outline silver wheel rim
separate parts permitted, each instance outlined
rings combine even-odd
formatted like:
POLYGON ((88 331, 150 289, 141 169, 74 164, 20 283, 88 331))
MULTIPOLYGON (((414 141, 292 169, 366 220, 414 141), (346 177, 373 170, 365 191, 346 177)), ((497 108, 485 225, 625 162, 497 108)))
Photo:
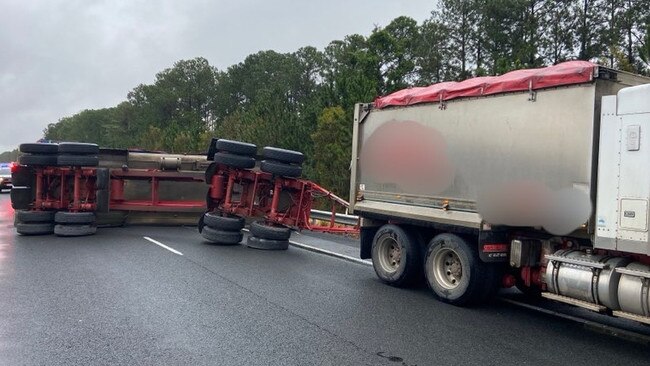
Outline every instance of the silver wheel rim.
POLYGON ((447 248, 443 248, 436 253, 433 259, 433 272, 437 283, 445 289, 453 289, 459 286, 463 275, 463 271, 462 264, 458 255, 455 251, 447 248))
POLYGON ((395 273, 398 269, 400 265, 402 257, 401 248, 395 239, 389 236, 386 236, 379 241, 378 246, 378 255, 379 263, 382 269, 386 272, 391 273, 395 273))

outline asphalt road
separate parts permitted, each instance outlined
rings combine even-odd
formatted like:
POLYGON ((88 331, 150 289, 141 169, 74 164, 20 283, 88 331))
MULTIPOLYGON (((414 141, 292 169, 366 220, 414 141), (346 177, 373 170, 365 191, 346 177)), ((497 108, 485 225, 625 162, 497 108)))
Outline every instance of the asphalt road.
POLYGON ((0 195, 0 365, 101 365, 105 364, 182 365, 602 365, 647 365, 650 361, 650 347, 595 332, 575 323, 498 302, 479 308, 458 308, 435 301, 426 289, 397 289, 379 283, 372 268, 293 247, 284 252, 263 252, 240 246, 222 247, 205 244, 193 227, 141 227, 100 229, 96 236, 82 238, 24 237, 15 235, 9 196, 0 195), (144 239, 145 235, 178 251, 180 255, 144 239))

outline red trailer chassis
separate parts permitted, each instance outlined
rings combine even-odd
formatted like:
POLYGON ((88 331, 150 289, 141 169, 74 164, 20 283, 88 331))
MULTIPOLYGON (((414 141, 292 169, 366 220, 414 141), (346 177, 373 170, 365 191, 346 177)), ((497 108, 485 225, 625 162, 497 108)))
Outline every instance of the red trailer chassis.
POLYGON ((220 165, 210 180, 210 188, 208 194, 208 210, 218 210, 224 213, 245 217, 264 217, 267 222, 278 224, 298 229, 307 229, 313 231, 343 233, 358 233, 358 226, 337 226, 335 221, 337 208, 347 207, 349 203, 313 182, 307 180, 277 176, 270 173, 255 170, 239 169, 220 165), (322 198, 330 201, 332 215, 327 225, 313 223, 310 218, 313 201, 318 198, 322 198))
POLYGON ((162 212, 201 212, 217 210, 229 214, 245 217, 260 217, 271 223, 287 226, 297 230, 306 229, 314 231, 336 233, 358 233, 359 226, 341 226, 336 223, 336 210, 347 207, 348 203, 331 192, 308 180, 282 177, 254 169, 240 169, 219 165, 208 183, 209 187, 206 201, 184 200, 160 200, 159 187, 161 182, 169 181, 180 182, 205 182, 205 173, 201 171, 172 171, 153 169, 121 169, 66 167, 32 167, 35 176, 33 209, 38 210, 99 211, 104 212, 112 210, 162 212), (150 199, 125 199, 125 183, 130 180, 149 181, 150 199), (319 198, 329 201, 332 214, 328 223, 314 223, 310 216, 314 200, 319 198), (107 170, 108 178, 104 183, 97 177, 100 169, 107 170), (106 202, 101 202, 100 191, 111 192, 105 196, 106 202))

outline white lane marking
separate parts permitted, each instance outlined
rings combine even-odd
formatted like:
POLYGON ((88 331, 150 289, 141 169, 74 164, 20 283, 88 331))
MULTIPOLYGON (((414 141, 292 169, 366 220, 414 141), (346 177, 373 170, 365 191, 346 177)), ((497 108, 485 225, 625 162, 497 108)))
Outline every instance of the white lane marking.
POLYGON ((297 247, 314 252, 334 257, 346 260, 352 262, 368 266, 372 266, 372 261, 364 260, 331 251, 301 243, 293 241, 289 241, 290 244, 297 247))
POLYGON ((143 238, 153 243, 178 255, 183 255, 182 253, 168 246, 149 237, 145 236, 143 238))
MULTIPOLYGON (((342 259, 359 264, 370 266, 372 266, 372 262, 367 260, 363 260, 358 258, 349 256, 317 247, 289 240, 289 243, 293 246, 310 251, 342 259)), ((250 232, 250 230, 244 227, 243 232, 250 232)))

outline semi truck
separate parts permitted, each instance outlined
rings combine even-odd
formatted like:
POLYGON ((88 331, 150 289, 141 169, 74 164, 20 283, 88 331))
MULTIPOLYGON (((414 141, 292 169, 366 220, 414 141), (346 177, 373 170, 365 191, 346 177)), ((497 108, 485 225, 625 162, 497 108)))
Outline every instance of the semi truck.
POLYGON ((460 306, 482 303, 502 287, 516 287, 529 296, 540 296, 607 314, 650 324, 650 243, 648 233, 648 203, 650 191, 650 79, 583 61, 572 61, 545 68, 514 71, 500 76, 482 77, 402 90, 367 103, 356 104, 354 115, 349 209, 360 217, 360 258, 371 258, 378 278, 392 286, 405 286, 426 280, 436 298, 460 306))

